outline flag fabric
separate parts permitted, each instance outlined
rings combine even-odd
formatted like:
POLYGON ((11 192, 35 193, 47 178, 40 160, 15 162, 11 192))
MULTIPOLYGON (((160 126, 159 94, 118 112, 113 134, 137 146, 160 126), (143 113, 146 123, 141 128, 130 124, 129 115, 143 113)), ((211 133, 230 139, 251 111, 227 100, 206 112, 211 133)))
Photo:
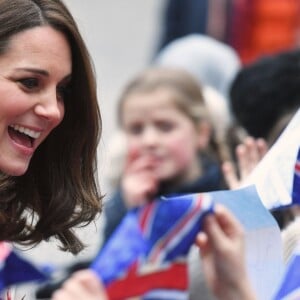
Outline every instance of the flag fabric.
POLYGON ((163 198, 139 209, 135 209, 128 214, 90 267, 97 272, 107 288, 109 299, 123 299, 143 295, 143 299, 152 300, 157 299, 180 300, 187 299, 188 277, 186 258, 190 248, 200 228, 204 215, 213 211, 213 202, 208 194, 192 194, 183 196, 169 198, 163 198))
POLYGON ((244 227, 247 241, 246 247, 247 259, 247 268, 250 272, 251 281, 256 289, 257 293, 261 299, 269 299, 276 292, 272 289, 278 285, 282 275, 281 260, 281 246, 280 231, 273 217, 262 204, 254 186, 241 189, 240 190, 211 192, 203 194, 189 194, 176 197, 161 198, 138 209, 134 209, 127 214, 117 229, 97 256, 91 266, 105 285, 110 300, 124 299, 141 295, 143 300, 188 300, 188 286, 189 282, 187 266, 187 255, 194 241, 197 234, 201 229, 202 222, 206 214, 213 213, 214 203, 221 203, 230 209, 244 227), (275 248, 270 254, 270 245, 275 248), (263 261, 265 268, 260 268, 263 261), (261 286, 261 279, 266 283, 261 286))
MULTIPOLYGON (((300 300, 300 240, 294 251, 294 253, 289 263, 288 264, 280 286, 274 299, 275 300, 300 300)), ((294 170, 292 190, 292 204, 300 205, 300 148, 299 148, 295 164, 294 170)))
POLYGON ((300 244, 299 244, 296 249, 292 259, 291 259, 284 276, 281 284, 275 297, 274 296, 274 300, 299 300, 300 298, 300 244))
POLYGON ((295 204, 300 204, 300 148, 299 148, 296 160, 294 171, 293 183, 292 194, 292 203, 295 204))
POLYGON ((40 280, 38 281, 46 280, 47 276, 26 260, 22 258, 14 252, 12 248, 8 243, 4 242, 0 242, 0 291, 2 291, 8 287, 15 284, 29 282, 27 281, 40 280))

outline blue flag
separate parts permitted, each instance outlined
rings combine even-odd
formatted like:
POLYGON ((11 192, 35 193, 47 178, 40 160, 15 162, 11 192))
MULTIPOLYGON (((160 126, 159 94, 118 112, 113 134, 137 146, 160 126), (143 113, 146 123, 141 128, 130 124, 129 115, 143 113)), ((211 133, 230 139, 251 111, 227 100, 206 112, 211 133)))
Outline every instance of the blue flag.
POLYGON ((45 274, 40 271, 29 262, 21 257, 15 253, 7 243, 1 241, 0 246, 0 291, 2 291, 6 288, 10 286, 15 284, 38 280, 39 281, 46 280, 47 278, 45 274))
POLYGON ((283 279, 280 287, 275 297, 274 296, 274 300, 296 300, 300 299, 300 254, 299 247, 297 248, 290 262, 287 267, 284 278, 283 279))

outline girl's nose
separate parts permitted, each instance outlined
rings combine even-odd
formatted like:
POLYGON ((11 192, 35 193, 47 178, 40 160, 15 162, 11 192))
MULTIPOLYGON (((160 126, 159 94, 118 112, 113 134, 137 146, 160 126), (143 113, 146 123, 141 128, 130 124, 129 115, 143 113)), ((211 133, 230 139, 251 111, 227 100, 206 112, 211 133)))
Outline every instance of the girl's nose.
POLYGON ((38 102, 35 106, 34 110, 35 114, 41 117, 54 124, 58 124, 62 121, 64 114, 64 105, 63 101, 58 100, 56 93, 56 89, 54 94, 54 92, 50 92, 38 96, 40 97, 38 102))
POLYGON ((145 145, 150 146, 157 144, 158 140, 158 135, 155 129, 151 127, 146 129, 143 134, 143 141, 145 145))

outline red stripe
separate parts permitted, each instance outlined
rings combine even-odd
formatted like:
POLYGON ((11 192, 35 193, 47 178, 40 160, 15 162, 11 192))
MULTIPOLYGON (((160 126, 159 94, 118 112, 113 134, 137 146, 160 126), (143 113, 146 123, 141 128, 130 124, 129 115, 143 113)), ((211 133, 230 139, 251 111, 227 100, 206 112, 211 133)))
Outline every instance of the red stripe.
POLYGON ((12 300, 10 290, 7 290, 6 296, 7 298, 7 300, 12 300))
POLYGON ((295 165, 295 170, 296 172, 300 172, 300 163, 298 160, 295 165))
POLYGON ((131 270, 127 277, 121 280, 116 281, 110 284, 107 288, 107 292, 110 300, 122 300, 126 298, 131 297, 142 295, 151 290, 156 289, 164 289, 187 290, 188 284, 187 265, 184 263, 178 263, 170 265, 167 269, 162 269, 161 271, 145 275, 138 275, 135 268, 131 270))

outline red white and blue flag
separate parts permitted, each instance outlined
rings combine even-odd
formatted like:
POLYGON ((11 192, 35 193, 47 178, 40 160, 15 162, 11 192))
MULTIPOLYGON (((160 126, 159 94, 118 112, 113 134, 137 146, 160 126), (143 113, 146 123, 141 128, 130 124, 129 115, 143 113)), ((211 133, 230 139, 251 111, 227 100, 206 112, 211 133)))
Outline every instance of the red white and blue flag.
POLYGON ((189 281, 187 269, 187 255, 194 242, 197 233, 201 230, 202 222, 206 215, 213 212, 214 203, 221 203, 230 209, 244 227, 247 236, 251 237, 253 247, 247 247, 247 251, 251 254, 247 265, 251 273, 251 277, 254 287, 262 287, 257 294, 263 299, 269 299, 275 292, 269 288, 276 286, 280 279, 281 269, 278 263, 281 252, 279 246, 270 254, 270 243, 280 243, 280 231, 274 219, 268 211, 262 204, 254 186, 232 191, 220 191, 201 194, 188 194, 177 197, 163 198, 137 209, 128 212, 120 225, 95 259, 91 266, 105 285, 110 300, 118 300, 138 296, 145 300, 188 300, 188 289, 189 281), (261 258, 268 256, 268 264, 261 269, 261 258), (267 278, 268 282, 262 286, 260 278, 267 278), (256 250, 255 245, 260 245, 256 250))
POLYGON ((280 287, 275 297, 274 296, 274 300, 299 300, 300 298, 300 247, 300 243, 294 253, 294 254, 289 263, 280 287))
POLYGON ((294 171, 293 185, 292 192, 292 200, 293 204, 300 204, 300 147, 297 154, 297 156, 294 171))
MULTIPOLYGON (((274 300, 300 300, 300 242, 295 250, 293 257, 288 265, 280 287, 274 300)), ((292 196, 292 200, 293 204, 300 204, 300 150, 299 148, 295 164, 293 181, 292 196)))
POLYGON ((12 285, 23 283, 31 281, 42 281, 47 279, 47 276, 26 260, 22 258, 14 252, 9 244, 5 242, 0 242, 0 291, 2 291, 8 287, 12 285))
POLYGON ((188 286, 188 280, 186 258, 190 248, 193 243, 201 225, 204 215, 212 211, 213 207, 210 197, 206 194, 194 194, 155 201, 145 207, 131 211, 125 218, 112 237, 91 266, 100 276, 102 280, 106 285, 109 299, 123 299, 142 295, 144 299, 154 299, 183 300, 188 298, 187 290, 188 286))

